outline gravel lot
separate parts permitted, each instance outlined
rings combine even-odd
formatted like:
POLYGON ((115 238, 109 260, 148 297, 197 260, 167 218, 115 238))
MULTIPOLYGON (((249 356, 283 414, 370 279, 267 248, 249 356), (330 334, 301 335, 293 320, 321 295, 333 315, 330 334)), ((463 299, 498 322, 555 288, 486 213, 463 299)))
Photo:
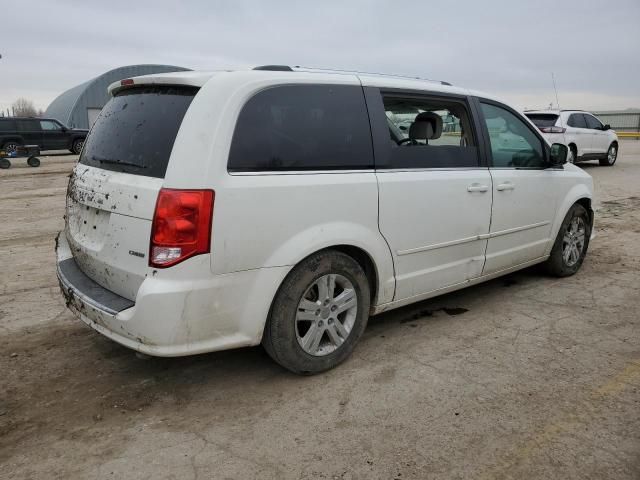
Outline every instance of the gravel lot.
POLYGON ((184 479, 196 478, 483 479, 640 479, 640 141, 623 141, 619 161, 612 169, 584 163, 583 167, 595 178, 598 198, 596 234, 582 269, 575 277, 558 280, 531 269, 374 318, 352 358, 336 370, 314 377, 294 377, 271 362, 260 347, 177 359, 142 359, 89 329, 64 308, 54 272, 54 234, 62 227, 65 187, 76 157, 60 155, 42 157, 42 167, 33 170, 17 160, 11 169, 0 171, 0 253, 3 263, 0 285, 0 478, 71 478, 184 479))

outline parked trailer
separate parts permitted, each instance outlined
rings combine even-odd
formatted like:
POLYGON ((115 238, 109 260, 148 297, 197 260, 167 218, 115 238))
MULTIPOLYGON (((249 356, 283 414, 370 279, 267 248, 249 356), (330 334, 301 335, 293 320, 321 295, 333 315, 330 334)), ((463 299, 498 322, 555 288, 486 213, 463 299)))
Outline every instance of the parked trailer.
POLYGON ((26 145, 24 146, 18 146, 15 151, 11 152, 0 150, 0 169, 7 169, 11 167, 11 159, 18 158, 27 158, 27 164, 32 167, 40 167, 40 159, 36 156, 40 155, 40 149, 38 145, 26 145))

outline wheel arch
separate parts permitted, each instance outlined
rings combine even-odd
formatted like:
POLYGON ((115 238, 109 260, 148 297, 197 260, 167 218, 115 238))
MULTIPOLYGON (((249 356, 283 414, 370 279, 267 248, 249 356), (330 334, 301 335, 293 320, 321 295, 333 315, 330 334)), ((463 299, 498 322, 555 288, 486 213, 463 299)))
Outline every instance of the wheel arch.
POLYGON ((352 222, 329 222, 303 230, 289 238, 270 254, 268 258, 262 261, 262 266, 289 266, 291 270, 301 262, 310 256, 324 250, 333 249, 351 256, 361 265, 374 285, 371 302, 372 306, 392 301, 395 291, 395 274, 392 255, 388 245, 377 229, 370 228, 366 225, 352 222))
POLYGON ((2 138, 0 142, 0 147, 4 146, 6 143, 13 142, 23 145, 25 144, 23 137, 22 137, 18 135, 10 135, 12 136, 7 136, 2 138))
POLYGON ((335 245, 324 250, 335 250, 343 253, 354 259, 361 267, 364 271, 368 281, 370 289, 370 293, 371 305, 376 305, 379 288, 379 275, 377 267, 371 255, 362 248, 351 245, 346 245, 335 245))
POLYGON ((573 205, 578 204, 582 205, 587 211, 589 213, 591 225, 593 228, 594 220, 594 214, 592 206, 592 194, 589 188, 584 184, 577 184, 565 196, 558 209, 554 220, 549 243, 546 250, 545 254, 549 255, 563 221, 569 210, 573 205))
POLYGON ((324 251, 337 251, 347 255, 354 259, 362 268, 368 280, 370 289, 371 305, 373 306, 377 304, 382 287, 380 280, 380 270, 371 253, 361 246, 350 243, 337 243, 339 244, 327 245, 306 253, 297 260, 293 264, 276 289, 276 294, 280 289, 286 278, 296 267, 310 257, 324 251))
POLYGON ((310 257, 324 251, 337 251, 346 254, 352 258, 363 268, 369 284, 370 290, 370 311, 372 311, 376 303, 381 286, 380 287, 379 272, 377 266, 371 254, 361 247, 350 244, 337 244, 324 247, 307 254, 296 262, 280 280, 274 292, 270 302, 267 315, 262 326, 259 343, 264 336, 273 308, 277 296, 284 283, 296 267, 310 257))
POLYGON ((578 159, 579 153, 578 148, 576 142, 573 140, 566 145, 573 154, 573 163, 575 163, 578 159))
POLYGON ((587 211, 588 212, 590 221, 591 227, 593 227, 594 221, 594 212, 592 208, 592 199, 588 197, 581 197, 574 202, 574 204, 579 204, 583 206, 587 211))

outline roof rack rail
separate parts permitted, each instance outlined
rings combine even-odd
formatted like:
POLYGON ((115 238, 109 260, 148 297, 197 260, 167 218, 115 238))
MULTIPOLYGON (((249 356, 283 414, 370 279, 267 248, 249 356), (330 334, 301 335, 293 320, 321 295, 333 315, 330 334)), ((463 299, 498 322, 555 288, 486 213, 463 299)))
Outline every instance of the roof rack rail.
POLYGON ((274 71, 293 71, 293 70, 290 66, 284 65, 260 65, 262 66, 257 66, 253 68, 253 70, 274 71))
POLYGON ((375 72, 371 72, 352 70, 333 69, 327 68, 308 67, 296 65, 293 68, 303 71, 313 71, 331 73, 358 74, 367 75, 371 75, 389 77, 410 79, 417 80, 421 80, 433 82, 448 86, 452 86, 452 84, 448 82, 440 80, 436 80, 423 77, 415 76, 404 75, 394 74, 390 74, 375 72))
POLYGON ((261 65, 253 68, 252 70, 271 71, 284 71, 291 72, 296 71, 326 73, 349 74, 355 74, 372 75, 397 78, 401 78, 417 80, 421 80, 439 83, 446 86, 453 86, 450 82, 425 78, 424 77, 404 75, 380 73, 376 72, 370 72, 351 70, 336 69, 312 67, 308 67, 297 65, 293 67, 293 68, 287 65, 261 65))

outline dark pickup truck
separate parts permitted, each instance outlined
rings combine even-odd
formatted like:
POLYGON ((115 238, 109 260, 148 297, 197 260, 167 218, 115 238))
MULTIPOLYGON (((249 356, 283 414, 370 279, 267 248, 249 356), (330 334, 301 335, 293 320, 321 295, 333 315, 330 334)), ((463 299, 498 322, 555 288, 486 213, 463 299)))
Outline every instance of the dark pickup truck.
POLYGON ((14 152, 20 145, 38 145, 41 150, 69 150, 74 153, 79 154, 89 130, 68 128, 56 119, 7 117, 0 119, 0 149, 10 153, 14 152))

